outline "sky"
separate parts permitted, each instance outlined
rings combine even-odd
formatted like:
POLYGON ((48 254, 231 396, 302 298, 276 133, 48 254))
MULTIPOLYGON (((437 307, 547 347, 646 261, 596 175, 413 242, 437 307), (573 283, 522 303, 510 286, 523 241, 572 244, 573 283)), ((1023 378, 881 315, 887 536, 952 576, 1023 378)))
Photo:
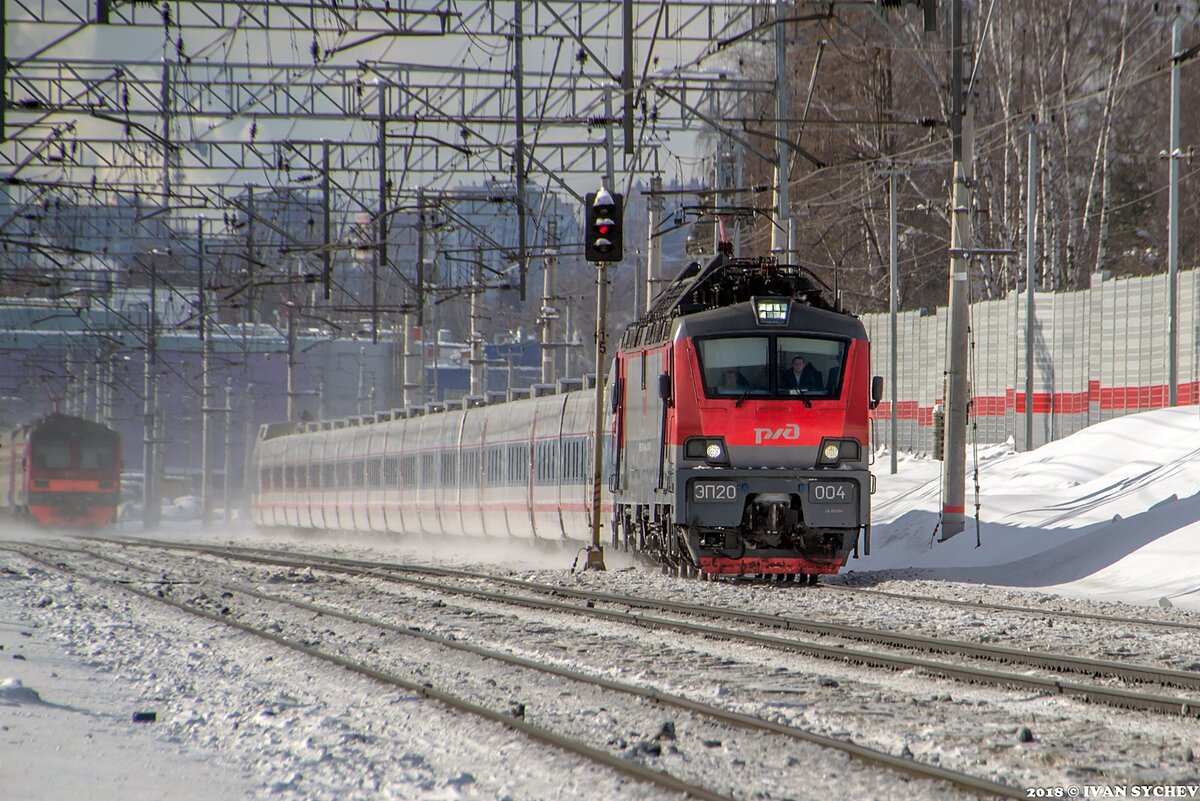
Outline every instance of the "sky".
MULTIPOLYGON (((492 734, 479 743, 459 733, 452 715, 423 707, 413 716, 413 700, 384 693, 384 714, 361 701, 381 694, 358 678, 293 655, 276 659, 264 643, 247 644, 211 626, 180 623, 177 615, 152 603, 57 578, 0 549, 0 796, 8 801, 74 801, 79 798, 143 800, 411 798, 425 799, 666 797, 627 788, 615 796, 602 773, 580 776, 515 734, 492 734), (326 689, 317 701, 305 696, 315 683, 326 689), (155 712, 152 722, 133 722, 135 712, 155 712)), ((1010 444, 981 445, 968 465, 968 511, 974 510, 975 464, 978 468, 980 525, 943 544, 936 541, 940 462, 902 455, 897 475, 889 475, 887 454, 877 454, 878 487, 872 551, 833 581, 876 584, 900 592, 909 579, 932 591, 1009 603, 1086 604, 1137 616, 1139 607, 1196 620, 1200 608, 1200 409, 1190 407, 1155 411, 1109 421, 1028 453, 1015 453, 1010 444)), ((270 541, 296 550, 324 548, 397 561, 416 559, 551 577, 566 575, 573 554, 456 540, 433 552, 419 544, 329 542, 269 537, 270 541)), ((647 575, 617 553, 608 554, 609 572, 589 575, 589 586, 620 591, 640 582, 657 581, 680 597, 710 603, 714 593, 749 594, 757 590, 647 575)), ((238 529, 202 532, 176 522, 170 536, 207 541, 264 541, 264 535, 238 529)), ((0 542, 42 537, 10 526, 0 529, 0 542)), ((1057 766, 1034 767, 1056 777, 1057 766)))

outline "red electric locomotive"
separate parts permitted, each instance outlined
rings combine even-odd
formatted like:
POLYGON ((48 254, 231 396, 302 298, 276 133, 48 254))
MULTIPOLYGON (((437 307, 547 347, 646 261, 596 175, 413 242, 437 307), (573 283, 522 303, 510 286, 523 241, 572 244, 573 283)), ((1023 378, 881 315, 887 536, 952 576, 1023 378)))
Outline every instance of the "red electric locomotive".
MULTIPOLYGON (((653 311, 627 329, 607 382, 602 513, 613 545, 639 551, 685 572, 815 577, 839 571, 860 541, 869 549, 870 492, 868 410, 882 395, 882 381, 869 377, 868 342, 862 322, 829 306, 818 282, 806 269, 765 259, 720 258, 704 267, 692 264, 656 299, 653 311)), ((592 465, 595 392, 547 394, 492 405, 479 398, 333 421, 264 425, 256 451, 251 505, 257 525, 527 538, 589 544, 593 498, 592 465)))
POLYGON ((773 258, 741 259, 720 257, 705 267, 693 264, 659 295, 651 312, 626 330, 618 353, 611 399, 617 445, 611 483, 614 512, 614 542, 656 555, 664 562, 709 573, 803 576, 837 573, 861 539, 869 553, 871 475, 868 412, 882 397, 882 378, 869 376, 869 343, 862 322, 827 303, 818 279, 803 267, 777 264, 773 258))
POLYGON ((44 527, 100 528, 115 522, 119 502, 121 457, 119 435, 103 425, 79 418, 55 413, 32 424, 0 432, 0 509, 44 527))

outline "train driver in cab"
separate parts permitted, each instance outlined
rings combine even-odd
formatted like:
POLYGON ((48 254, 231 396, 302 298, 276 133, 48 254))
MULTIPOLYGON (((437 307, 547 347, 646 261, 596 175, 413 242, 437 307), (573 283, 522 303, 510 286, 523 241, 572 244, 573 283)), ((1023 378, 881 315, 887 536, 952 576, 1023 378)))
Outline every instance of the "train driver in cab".
POLYGON ((780 382, 780 392, 786 394, 792 394, 818 392, 823 391, 822 381, 818 370, 802 356, 796 355, 792 360, 790 369, 784 372, 780 382))

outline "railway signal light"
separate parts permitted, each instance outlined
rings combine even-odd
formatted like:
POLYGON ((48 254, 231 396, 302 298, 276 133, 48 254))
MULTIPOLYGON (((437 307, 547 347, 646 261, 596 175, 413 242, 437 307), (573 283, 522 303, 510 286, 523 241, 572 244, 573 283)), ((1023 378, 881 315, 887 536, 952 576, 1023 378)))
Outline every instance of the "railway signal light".
POLYGON ((585 259, 590 262, 620 262, 623 257, 623 195, 610 193, 602 187, 597 193, 587 193, 585 200, 585 259))

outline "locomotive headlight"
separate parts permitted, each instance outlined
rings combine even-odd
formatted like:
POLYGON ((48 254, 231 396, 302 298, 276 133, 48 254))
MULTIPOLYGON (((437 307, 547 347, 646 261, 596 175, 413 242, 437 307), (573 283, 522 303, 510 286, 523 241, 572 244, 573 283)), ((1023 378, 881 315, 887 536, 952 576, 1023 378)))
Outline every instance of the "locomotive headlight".
POLYGON ((691 437, 685 442, 684 454, 686 458, 698 460, 702 459, 712 465, 729 465, 727 448, 723 439, 719 437, 691 437))
POLYGON ((818 466, 835 466, 844 461, 856 461, 860 459, 861 453, 861 446, 857 439, 849 438, 841 439, 827 438, 822 440, 819 451, 818 466))

